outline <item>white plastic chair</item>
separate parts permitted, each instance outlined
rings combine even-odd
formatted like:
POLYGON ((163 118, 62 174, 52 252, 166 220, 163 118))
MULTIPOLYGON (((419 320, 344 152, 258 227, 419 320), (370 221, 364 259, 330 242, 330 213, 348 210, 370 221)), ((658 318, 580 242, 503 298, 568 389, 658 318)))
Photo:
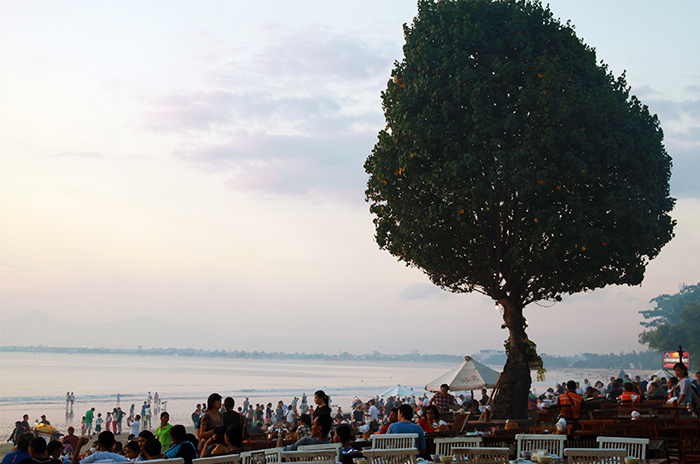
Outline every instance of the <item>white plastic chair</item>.
POLYGON ((253 451, 242 452, 240 455, 240 460, 241 464, 266 464, 266 455, 265 450, 257 450, 253 451))
POLYGON ((564 450, 564 455, 567 459, 567 464, 623 464, 628 451, 624 449, 604 449, 582 448, 568 448, 564 450))
POLYGON ((225 455, 213 456, 208 457, 193 459, 193 464, 240 464, 241 459, 239 454, 229 454, 225 455))
POLYGON ((482 447, 476 447, 472 448, 460 447, 453 447, 451 451, 455 458, 457 464, 462 464, 466 463, 473 464, 509 464, 510 448, 482 447))
POLYGON ((416 464, 417 462, 418 451, 415 447, 409 448, 375 449, 364 449, 362 452, 364 457, 368 459, 369 464, 416 464))
POLYGON ((273 448, 244 452, 240 453, 240 464, 257 464, 282 463, 282 453, 285 448, 279 447, 277 448, 273 448))
POLYGON ((517 434, 515 437, 517 441, 517 457, 520 457, 522 451, 527 451, 546 450, 549 454, 553 454, 560 458, 563 456, 564 444, 567 438, 566 435, 531 434, 517 434))
POLYGON ((434 438, 435 449, 435 453, 439 455, 452 455, 452 447, 472 448, 481 447, 483 443, 483 438, 480 436, 463 436, 465 437, 443 438, 434 438))
POLYGON ((341 462, 342 447, 342 443, 330 443, 326 444, 308 445, 303 446, 299 446, 299 451, 316 450, 336 450, 336 455, 335 462, 341 462))
POLYGON ((418 437, 418 433, 408 433, 404 434, 374 434, 370 436, 370 438, 372 445, 372 449, 400 449, 415 448, 418 437))
POLYGON ((627 456, 632 456, 641 459, 647 459, 647 447, 650 443, 650 439, 640 438, 612 437, 600 436, 596 438, 599 445, 599 449, 620 449, 624 448, 627 452, 627 456))
POLYGON ((336 463, 337 450, 333 449, 317 449, 315 450, 309 450, 287 451, 282 452, 282 458, 287 462, 293 462, 297 463, 304 462, 325 462, 336 463))

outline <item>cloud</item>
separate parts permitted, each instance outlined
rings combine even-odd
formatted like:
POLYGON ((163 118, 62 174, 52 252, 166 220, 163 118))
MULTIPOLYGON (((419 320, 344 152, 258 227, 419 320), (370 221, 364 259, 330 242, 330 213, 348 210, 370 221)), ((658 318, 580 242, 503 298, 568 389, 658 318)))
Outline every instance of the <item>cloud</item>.
POLYGON ((413 300, 433 298, 442 300, 450 298, 453 294, 446 292, 432 284, 420 283, 416 283, 408 286, 401 291, 398 297, 403 300, 413 300))
POLYGON ((204 171, 215 172, 233 171, 233 176, 225 184, 233 190, 245 190, 277 195, 300 195, 321 191, 335 191, 363 199, 365 177, 362 165, 372 146, 374 134, 358 134, 338 135, 334 137, 280 136, 261 134, 251 135, 239 134, 226 144, 206 146, 189 150, 178 151, 175 156, 204 171))
POLYGON ((394 62, 388 52, 371 46, 356 36, 349 34, 335 34, 323 28, 301 31, 287 37, 277 45, 264 48, 261 52, 252 57, 251 64, 271 76, 283 78, 290 76, 312 76, 316 78, 322 77, 346 80, 367 79, 381 73, 394 62))

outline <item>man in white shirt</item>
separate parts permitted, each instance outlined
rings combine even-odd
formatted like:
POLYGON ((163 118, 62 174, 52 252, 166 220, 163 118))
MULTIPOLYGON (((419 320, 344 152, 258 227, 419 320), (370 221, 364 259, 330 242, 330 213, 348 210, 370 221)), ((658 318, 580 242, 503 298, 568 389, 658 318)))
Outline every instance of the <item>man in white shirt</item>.
POLYGON ((141 416, 136 414, 134 422, 128 419, 127 424, 130 428, 130 434, 132 434, 136 437, 138 437, 140 430, 141 423, 140 422, 141 416))

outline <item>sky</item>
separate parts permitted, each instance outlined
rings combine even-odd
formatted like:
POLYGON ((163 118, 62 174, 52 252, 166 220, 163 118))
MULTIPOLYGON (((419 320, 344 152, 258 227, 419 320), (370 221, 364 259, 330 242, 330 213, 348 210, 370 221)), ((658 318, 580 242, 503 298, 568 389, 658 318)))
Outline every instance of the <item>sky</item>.
MULTIPOLYGON (((507 334, 492 300, 477 294, 449 294, 432 285, 420 269, 408 268, 375 244, 372 217, 363 196, 367 179, 363 166, 384 124, 380 98, 395 61, 402 58, 403 26, 416 15, 416 1, 55 1, 2 0, 0 8, 0 344, 132 347, 168 346, 257 351, 427 353, 471 354, 483 349, 502 349, 507 334)), ((569 297, 559 304, 544 302, 525 308, 530 337, 543 353, 562 355, 639 351, 640 310, 652 308, 649 299, 700 282, 700 74, 700 3, 693 1, 556 1, 548 3, 556 18, 571 20, 578 34, 617 75, 625 71, 633 92, 659 117, 674 164, 670 191, 677 201, 673 216, 678 222, 676 236, 648 266, 644 283, 636 287, 611 287, 569 297)))

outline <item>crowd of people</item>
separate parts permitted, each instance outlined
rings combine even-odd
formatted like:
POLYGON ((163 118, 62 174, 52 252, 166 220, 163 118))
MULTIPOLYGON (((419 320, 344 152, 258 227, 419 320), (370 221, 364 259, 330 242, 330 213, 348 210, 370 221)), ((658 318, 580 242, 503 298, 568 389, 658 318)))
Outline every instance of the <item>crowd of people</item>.
MULTIPOLYGON (((261 436, 268 440, 276 438, 278 446, 288 445, 284 449, 296 450, 299 446, 334 442, 341 443, 344 452, 351 452, 350 441, 356 434, 387 433, 415 433, 419 435, 416 446, 420 452, 425 453, 425 433, 446 430, 448 425, 445 420, 456 412, 489 413, 489 396, 486 389, 482 390, 480 399, 450 394, 448 385, 443 384, 438 392, 429 398, 427 394, 404 397, 375 397, 365 401, 355 397, 348 412, 331 405, 331 398, 321 390, 316 391, 311 405, 305 393, 286 404, 281 400, 273 407, 272 403, 253 405, 247 397, 237 409, 234 399, 213 393, 191 414, 194 433, 188 433, 184 425, 171 425, 168 411, 159 412, 159 426, 151 432, 150 409, 161 402, 149 394, 138 415, 132 403, 128 416, 117 406, 104 418, 92 408, 85 412, 79 437, 72 426, 61 440, 47 440, 36 436, 37 427, 30 427, 27 414, 18 422, 10 439, 15 442, 16 448, 2 459, 2 464, 87 464, 100 461, 122 462, 181 457, 189 464, 195 458, 242 452, 245 441, 261 436), (125 444, 116 438, 122 433, 122 419, 126 416, 129 433, 125 444)), ((560 405, 562 417, 575 424, 585 410, 606 401, 614 401, 634 404, 654 399, 689 408, 700 406, 700 398, 697 393, 700 382, 700 372, 695 373, 695 380, 689 380, 686 366, 680 363, 675 366, 675 377, 643 380, 639 377, 610 378, 608 385, 599 380, 592 386, 586 378, 580 383, 572 380, 549 389, 541 395, 530 394, 530 408, 545 408, 552 405, 560 405)), ((72 405, 72 395, 67 395, 67 405, 72 405)), ((43 415, 41 425, 51 425, 43 415)))
POLYGON ((557 385, 538 397, 533 394, 529 395, 530 407, 542 409, 554 405, 561 405, 561 416, 576 429, 580 419, 585 412, 601 408, 601 404, 607 402, 616 402, 632 406, 648 401, 661 401, 672 406, 677 406, 693 410, 700 410, 700 397, 697 393, 700 389, 700 371, 696 372, 694 380, 690 380, 687 367, 682 363, 676 363, 674 367, 675 376, 663 377, 651 376, 648 380, 644 380, 638 375, 632 379, 629 375, 625 375, 621 378, 611 377, 607 386, 601 381, 596 381, 593 386, 584 378, 583 385, 571 379, 565 384, 557 385))

